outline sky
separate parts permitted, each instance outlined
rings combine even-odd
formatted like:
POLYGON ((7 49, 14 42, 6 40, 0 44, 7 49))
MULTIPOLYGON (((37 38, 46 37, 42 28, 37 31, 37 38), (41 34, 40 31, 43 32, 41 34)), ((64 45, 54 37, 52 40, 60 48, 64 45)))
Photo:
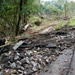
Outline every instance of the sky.
MULTIPOLYGON (((51 0, 41 0, 45 2, 48 1, 53 1, 51 0)), ((71 1, 75 1, 75 0, 69 0, 71 1)))

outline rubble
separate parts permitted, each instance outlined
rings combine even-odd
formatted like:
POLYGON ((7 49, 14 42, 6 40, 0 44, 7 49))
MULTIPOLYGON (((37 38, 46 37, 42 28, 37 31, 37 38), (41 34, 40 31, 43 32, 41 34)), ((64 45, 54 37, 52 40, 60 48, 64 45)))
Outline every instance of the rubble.
MULTIPOLYGON (((5 72, 5 68, 6 69, 10 70, 9 75, 31 75, 35 73, 35 72, 39 72, 44 69, 44 67, 48 66, 51 62, 56 60, 58 55, 62 54, 62 51, 67 48, 69 48, 74 45, 74 40, 73 40, 75 37, 75 33, 74 35, 75 30, 71 28, 68 27, 67 33, 65 32, 60 32, 60 30, 55 31, 47 35, 42 34, 44 35, 43 36, 39 35, 38 36, 37 38, 36 36, 34 40, 34 37, 28 38, 24 38, 19 40, 18 43, 14 44, 14 47, 8 48, 6 49, 9 51, 1 53, 1 59, 0 63, 1 63, 0 69, 3 69, 5 72), (73 37, 71 38, 72 37, 67 35, 72 35, 73 33, 73 37), (60 37, 65 36, 63 39, 60 37), (72 32, 72 34, 68 33, 71 32, 72 32), (59 33, 56 33, 57 32, 59 33)), ((2 73, 4 72, 0 72, 0 75, 4 74, 2 73)), ((66 30, 65 26, 64 28, 61 29, 63 30, 65 29, 66 30)), ((5 47, 6 48, 2 50, 4 50, 7 48, 5 47)))

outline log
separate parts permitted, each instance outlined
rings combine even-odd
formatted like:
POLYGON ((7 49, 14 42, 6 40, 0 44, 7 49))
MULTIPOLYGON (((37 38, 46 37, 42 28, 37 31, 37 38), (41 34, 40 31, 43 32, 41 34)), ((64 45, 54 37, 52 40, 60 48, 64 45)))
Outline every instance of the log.
POLYGON ((27 30, 30 26, 30 24, 28 24, 24 26, 23 30, 26 31, 27 31, 27 30))

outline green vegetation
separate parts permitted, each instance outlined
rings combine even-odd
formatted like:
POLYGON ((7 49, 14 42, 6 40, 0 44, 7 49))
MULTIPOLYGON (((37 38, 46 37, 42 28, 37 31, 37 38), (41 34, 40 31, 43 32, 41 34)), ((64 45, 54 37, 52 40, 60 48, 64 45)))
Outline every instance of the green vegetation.
MULTIPOLYGON (((67 17, 67 18, 75 15, 75 2, 67 0, 56 0, 48 1, 44 3, 43 4, 43 0, 0 0, 0 32, 2 32, 7 36, 11 36, 9 35, 16 37, 14 36, 19 35, 20 31, 22 28, 22 26, 27 24, 28 23, 32 24, 33 27, 34 25, 34 23, 36 20, 41 21, 47 22, 50 21, 50 22, 54 20, 58 20, 59 18, 59 20, 65 18, 63 17, 67 17), (39 18, 41 17, 39 16, 43 16, 45 18, 44 20, 39 18), (37 14, 40 13, 40 15, 37 14)), ((57 27, 54 28, 58 29, 64 25, 60 25, 65 23, 63 22, 63 20, 57 27)), ((69 25, 74 25, 75 21, 74 20, 70 20, 69 25)), ((41 25, 39 29, 42 28, 41 25)), ((35 26, 34 28, 36 28, 35 26)))
POLYGON ((37 9, 37 7, 34 3, 34 0, 1 0, 0 3, 0 31, 4 32, 7 36, 7 34, 10 35, 11 33, 11 35, 15 34, 13 35, 18 35, 19 33, 20 27, 23 26, 21 25, 25 23, 26 24, 27 23, 29 18, 31 14, 35 13, 37 9), (7 32, 5 31, 11 32, 9 33, 5 33, 7 32))
POLYGON ((65 24, 66 26, 66 23, 63 19, 59 24, 54 27, 54 29, 57 29, 55 30, 62 28, 65 24))
POLYGON ((62 20, 59 24, 54 27, 55 29, 59 29, 63 27, 65 25, 71 26, 75 26, 75 18, 71 18, 70 20, 66 21, 62 20))
POLYGON ((68 25, 71 26, 75 26, 75 18, 73 18, 69 20, 68 25))
POLYGON ((31 25, 34 26, 34 22, 37 21, 41 21, 42 19, 37 16, 31 16, 29 20, 29 23, 33 24, 31 25))

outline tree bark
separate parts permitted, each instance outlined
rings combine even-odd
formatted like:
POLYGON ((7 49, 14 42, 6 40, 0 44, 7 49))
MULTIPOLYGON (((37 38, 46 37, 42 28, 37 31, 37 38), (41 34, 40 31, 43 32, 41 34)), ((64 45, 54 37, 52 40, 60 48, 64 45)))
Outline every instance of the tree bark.
MULTIPOLYGON (((27 17, 25 13, 24 14, 23 18, 23 22, 26 26, 27 22, 27 17)), ((24 0, 23 1, 24 6, 27 2, 27 0, 24 1, 24 0)))
POLYGON ((20 12, 18 17, 18 21, 16 27, 16 33, 15 31, 16 35, 15 33, 16 37, 19 33, 20 25, 21 18, 22 8, 22 1, 24 0, 20 0, 19 9, 20 7, 20 12))
POLYGON ((25 26, 27 23, 27 19, 24 13, 24 22, 25 26))

